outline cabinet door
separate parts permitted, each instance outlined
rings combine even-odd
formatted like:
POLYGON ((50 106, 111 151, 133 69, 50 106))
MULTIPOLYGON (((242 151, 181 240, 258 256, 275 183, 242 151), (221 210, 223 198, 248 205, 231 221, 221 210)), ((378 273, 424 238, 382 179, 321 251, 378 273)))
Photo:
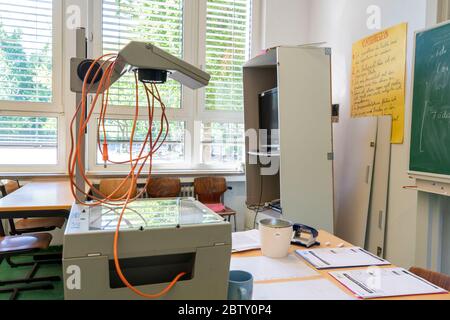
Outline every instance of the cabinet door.
POLYGON ((348 119, 345 124, 346 138, 338 147, 337 156, 339 160, 336 164, 336 201, 337 205, 336 224, 336 235, 341 238, 355 245, 364 247, 371 191, 373 170, 374 166, 375 149, 377 130, 377 118, 356 118, 348 119))
POLYGON ((369 213, 365 246, 367 250, 381 257, 384 257, 384 246, 386 227, 388 194, 389 184, 391 145, 391 136, 392 120, 390 116, 388 117, 379 117, 378 120, 374 170, 373 176, 371 196, 369 213))
POLYGON ((284 217, 294 222, 306 224, 330 232, 334 231, 333 179, 331 105, 331 64, 329 51, 324 48, 299 48, 281 47, 277 49, 278 61, 279 116, 280 128, 280 181, 281 199, 284 217))

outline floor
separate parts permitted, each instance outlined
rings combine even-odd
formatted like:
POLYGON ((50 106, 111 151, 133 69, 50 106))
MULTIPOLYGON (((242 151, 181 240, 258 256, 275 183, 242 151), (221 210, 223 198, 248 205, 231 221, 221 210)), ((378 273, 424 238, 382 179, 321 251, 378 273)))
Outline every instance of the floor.
MULTIPOLYGON (((64 300, 63 285, 62 280, 57 282, 53 282, 54 290, 40 290, 23 292, 18 294, 18 300, 64 300)), ((6 261, 2 261, 0 267, 0 280, 11 280, 24 278, 31 267, 25 267, 11 268, 6 261)), ((44 276, 51 276, 58 275, 62 278, 62 269, 60 264, 53 264, 49 265, 41 265, 35 277, 44 276)), ((32 260, 31 256, 23 256, 21 257, 17 257, 12 260, 15 262, 27 262, 32 260)), ((46 251, 47 253, 59 252, 63 249, 60 247, 53 247, 46 251)), ((0 300, 8 300, 11 293, 0 293, 0 300)), ((26 284, 22 284, 19 286, 26 286, 26 284)))

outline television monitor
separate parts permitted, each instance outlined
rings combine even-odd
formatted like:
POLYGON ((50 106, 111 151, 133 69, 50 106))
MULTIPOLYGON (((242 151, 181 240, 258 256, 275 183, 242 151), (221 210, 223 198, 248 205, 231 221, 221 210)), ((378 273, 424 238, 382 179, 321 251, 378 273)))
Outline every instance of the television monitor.
POLYGON ((261 147, 269 149, 275 149, 279 147, 279 138, 278 134, 279 126, 278 101, 278 88, 275 88, 264 92, 259 95, 259 122, 260 130, 267 130, 267 145, 263 142, 261 143, 261 147))

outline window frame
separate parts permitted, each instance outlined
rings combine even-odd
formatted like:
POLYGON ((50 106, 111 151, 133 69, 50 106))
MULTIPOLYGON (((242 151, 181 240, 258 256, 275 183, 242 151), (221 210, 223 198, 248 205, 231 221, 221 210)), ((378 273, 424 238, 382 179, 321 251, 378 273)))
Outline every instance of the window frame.
POLYGON ((0 165, 0 172, 29 173, 63 173, 67 171, 66 166, 66 152, 67 148, 66 141, 66 128, 67 121, 64 113, 63 92, 63 38, 64 34, 63 13, 63 1, 56 0, 52 0, 52 103, 41 102, 9 101, 0 100, 0 116, 6 116, 29 117, 48 117, 57 119, 57 164, 30 164, 26 165, 20 164, 10 164, 0 165))
MULTIPOLYGON (((199 118, 206 122, 212 121, 217 122, 223 122, 218 119, 224 119, 228 122, 237 123, 244 123, 244 111, 207 110, 206 107, 206 96, 205 87, 197 91, 198 99, 198 106, 199 118)), ((202 66, 204 70, 206 66, 206 42, 207 20, 207 0, 199 0, 199 43, 198 47, 205 50, 199 50, 198 59, 198 65, 202 66)), ((247 61, 251 56, 252 47, 251 46, 252 21, 253 17, 252 10, 253 12, 253 3, 256 0, 248 0, 250 3, 249 13, 250 13, 248 24, 250 34, 248 39, 249 51, 248 56, 246 57, 247 61)))
MULTIPOLYGON (((201 122, 231 123, 244 124, 244 111, 235 111, 205 110, 205 89, 195 91, 182 86, 181 109, 166 109, 166 113, 170 121, 184 121, 186 130, 185 139, 185 162, 170 164, 155 164, 153 169, 154 173, 177 172, 189 173, 196 172, 204 172, 243 173, 243 165, 238 168, 234 165, 206 164, 202 162, 200 149, 201 145, 201 122)), ((183 59, 192 64, 197 66, 205 71, 206 57, 205 47, 206 41, 206 18, 207 0, 192 1, 188 0, 183 0, 183 59)), ((88 130, 87 158, 88 168, 89 173, 106 172, 124 172, 129 170, 129 165, 108 165, 106 169, 96 163, 96 139, 88 138, 96 135, 98 122, 94 121, 88 130)), ((93 1, 91 8, 93 15, 90 23, 92 34, 92 53, 95 57, 103 55, 102 43, 103 39, 102 31, 103 27, 103 0, 93 1)), ((130 108, 123 106, 109 106, 108 118, 121 119, 130 119, 130 108)), ((252 2, 256 0, 250 0, 249 25, 250 31, 255 22, 252 2)), ((139 118, 145 120, 148 113, 145 108, 141 108, 139 118)), ((250 39, 254 36, 250 34, 249 43, 249 58, 252 51, 250 39)), ((93 119, 99 116, 98 110, 92 114, 93 119)), ((160 116, 160 110, 155 110, 156 114, 160 116)))
POLYGON ((63 51, 62 47, 63 31, 62 1, 52 0, 52 7, 53 11, 52 22, 52 103, 41 102, 11 101, 0 100, 0 111, 25 112, 40 112, 49 113, 63 112, 62 93, 62 71, 63 51))
MULTIPOLYGON (((92 50, 94 58, 103 55, 103 48, 102 44, 103 38, 103 0, 94 1, 93 11, 92 36, 92 50)), ((185 102, 190 100, 192 93, 183 86, 181 94, 181 105, 179 109, 174 109, 170 108, 166 109, 166 113, 169 116, 183 116, 188 117, 192 116, 192 108, 189 104, 185 106, 185 102)), ((186 24, 186 9, 184 4, 183 11, 183 56, 181 58, 189 62, 194 60, 192 56, 192 51, 193 41, 188 41, 189 36, 188 34, 190 29, 186 24)), ((130 111, 130 107, 109 105, 108 109, 111 114, 129 115, 130 111)), ((139 109, 143 116, 148 112, 144 109, 139 109)), ((191 1, 181 0, 185 3, 191 3, 191 1)))
POLYGON ((0 114, 2 116, 34 117, 43 117, 56 118, 57 122, 57 164, 10 164, 0 165, 1 172, 29 173, 33 172, 44 173, 50 172, 55 173, 62 173, 66 171, 66 161, 65 157, 66 153, 65 136, 65 124, 65 118, 64 114, 58 113, 22 112, 1 111, 0 114))

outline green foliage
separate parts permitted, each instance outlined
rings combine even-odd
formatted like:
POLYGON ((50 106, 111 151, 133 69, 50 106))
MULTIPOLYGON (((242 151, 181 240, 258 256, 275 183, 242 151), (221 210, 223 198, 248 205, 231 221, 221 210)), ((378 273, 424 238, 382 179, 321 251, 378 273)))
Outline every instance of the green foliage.
MULTIPOLYGON (((183 48, 183 0, 116 0, 116 5, 115 10, 109 11, 108 15, 114 14, 117 20, 128 27, 120 26, 119 36, 115 31, 113 35, 104 35, 104 49, 104 53, 110 53, 121 49, 127 42, 132 40, 149 42, 161 48, 178 57, 182 58, 183 48), (117 45, 112 45, 106 42, 117 42, 117 45)), ((131 107, 135 105, 135 81, 133 73, 124 77, 111 87, 110 97, 112 105, 127 106, 131 107)), ((161 97, 167 108, 181 108, 181 87, 175 80, 170 80, 165 84, 159 87, 161 97)), ((146 94, 140 89, 139 102, 139 106, 147 106, 146 94)), ((118 29, 118 26, 108 25, 109 22, 104 21, 104 28, 118 29)))
MULTIPOLYGON (((52 69, 51 53, 51 48, 47 45, 38 51, 38 54, 32 54, 25 49, 22 32, 20 29, 16 29, 11 32, 6 32, 5 28, 0 23, 0 78, 1 82, 0 91, 0 100, 26 102, 51 102, 52 98, 51 69, 52 69), (41 80, 46 78, 47 81, 41 80)), ((0 143, 16 144, 29 143, 45 143, 56 144, 56 136, 57 126, 55 118, 37 117, 0 116, 0 143)))
POLYGON ((51 81, 51 70, 52 66, 51 55, 51 49, 47 44, 34 55, 24 49, 22 33, 21 29, 16 29, 12 32, 6 32, 3 26, 0 23, 0 69, 2 84, 0 88, 0 99, 10 101, 43 102, 51 102, 52 98, 51 81))
MULTIPOLYGON (((130 139, 132 129, 133 121, 131 120, 109 119, 105 121, 106 134, 109 141, 128 142, 130 139)), ((182 142, 184 137, 184 132, 185 126, 184 122, 170 121, 169 124, 169 133, 168 140, 173 141, 182 142)), ((137 122, 134 139, 136 141, 143 142, 146 136, 149 129, 149 125, 148 121, 141 120, 137 122)), ((155 121, 152 130, 152 136, 155 140, 160 130, 159 121, 155 121)), ((164 134, 166 128, 164 128, 163 133, 164 134)), ((101 131, 101 137, 104 135, 101 131)))
POLYGON ((16 144, 29 143, 46 143, 56 145, 57 141, 57 122, 56 118, 38 117, 3 116, 0 116, 0 143, 16 144))

